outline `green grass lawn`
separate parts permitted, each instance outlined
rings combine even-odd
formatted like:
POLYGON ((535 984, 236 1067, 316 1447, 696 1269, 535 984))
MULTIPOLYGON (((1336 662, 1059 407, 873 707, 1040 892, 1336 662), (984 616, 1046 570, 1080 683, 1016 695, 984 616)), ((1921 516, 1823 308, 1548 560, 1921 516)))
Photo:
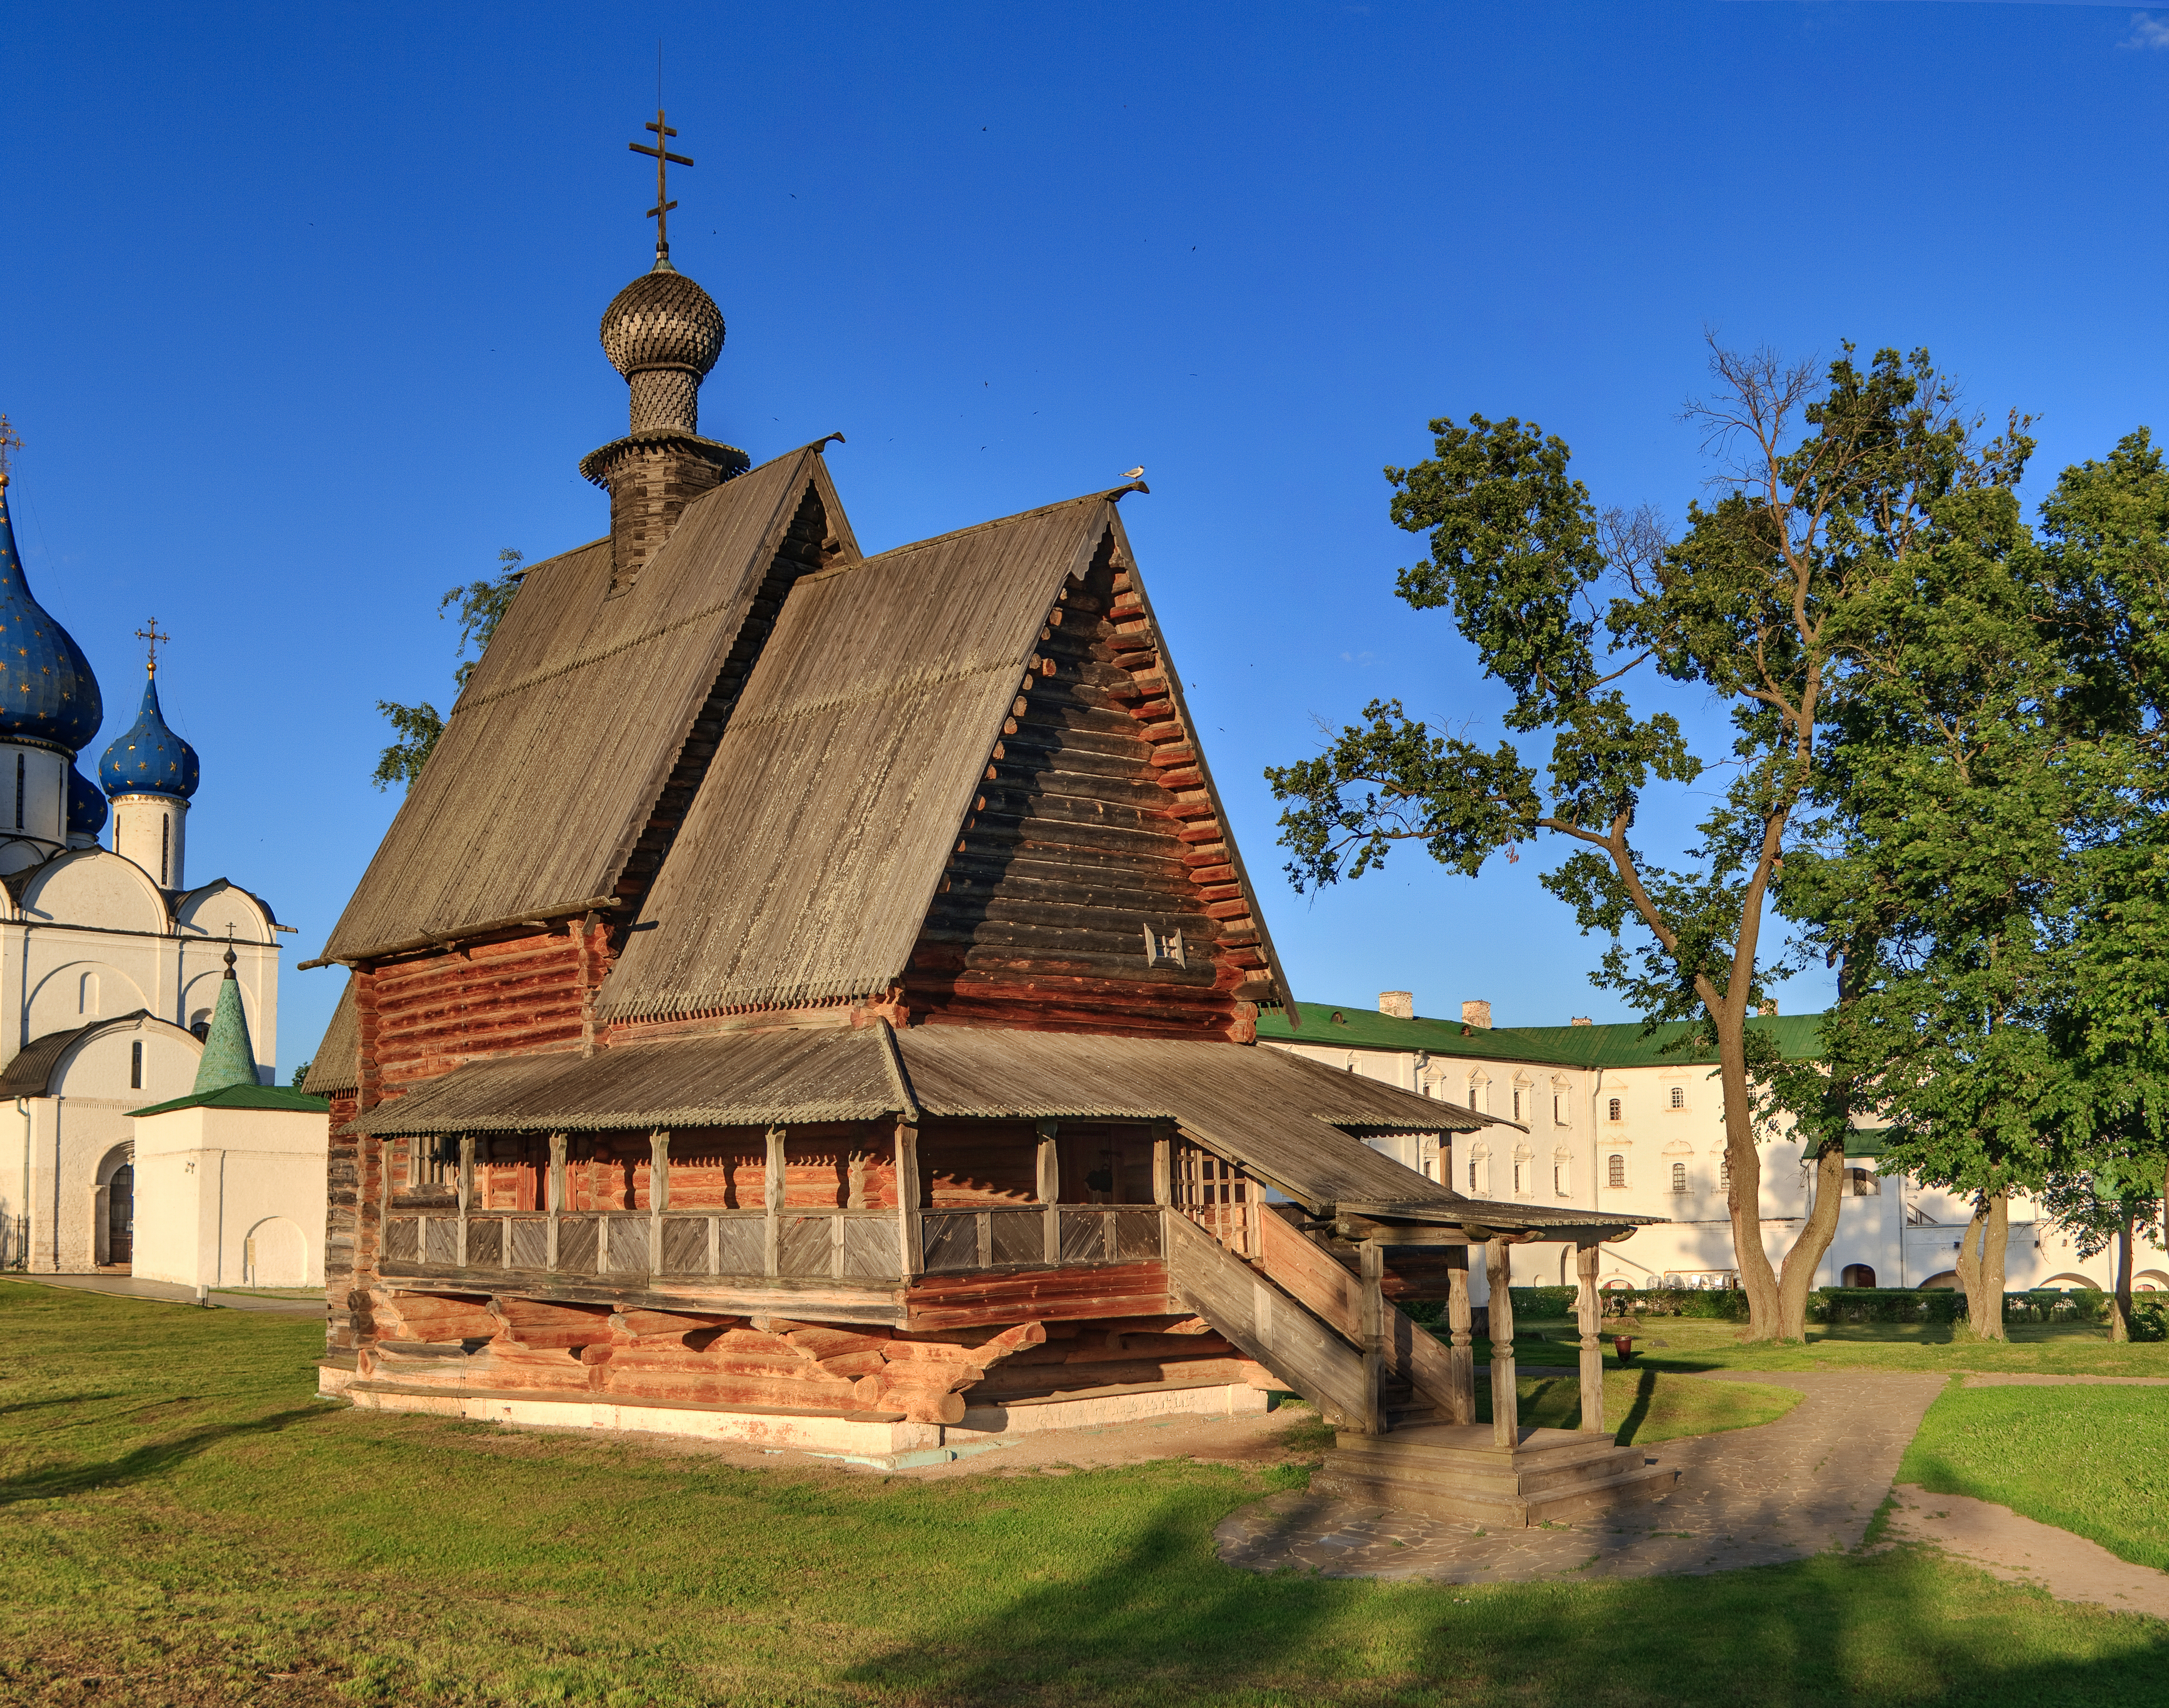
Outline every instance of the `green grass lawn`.
POLYGON ((2158 1623, 2052 1601, 1908 1549, 1705 1578, 1470 1588, 1247 1574, 1216 1562, 1210 1530, 1222 1516, 1287 1479, 1258 1469, 1170 1461, 1111 1471, 888 1479, 786 1459, 753 1471, 665 1445, 358 1412, 312 1397, 316 1323, 257 1312, 197 1312, 0 1281, 0 1704, 584 1705, 1331 1704, 1601 1708, 1794 1704, 2169 1705, 2169 1640, 2158 1623))
MULTIPOLYGON (((1636 1365, 1682 1370, 1724 1368, 1778 1371, 1850 1368, 1952 1372, 1964 1370, 2169 1376, 2169 1343, 2113 1344, 2099 1326, 2007 1325, 2008 1342, 1978 1340, 1965 1325, 1894 1324, 1810 1326, 1805 1344, 1743 1345, 1739 1339, 1744 1325, 1713 1319, 1659 1317, 1642 1317, 1639 1327, 1607 1322, 1605 1342, 1607 1366, 1617 1363, 1610 1348, 1613 1333, 1633 1334, 1636 1365)), ((1517 1328, 1516 1347, 1517 1363, 1571 1362, 1572 1347, 1561 1344, 1558 1357, 1530 1344, 1517 1328)), ((1537 1325, 1548 1337, 1565 1339, 1569 1331, 1563 1322, 1537 1325)))
POLYGON ((1932 1406, 1902 1462, 1898 1481, 1916 1482, 1932 1492, 1966 1495, 2003 1504, 2028 1517, 2090 1538, 2129 1562, 2169 1571, 2169 1389, 2092 1386, 1964 1388, 1954 1386, 1932 1406))
MULTIPOLYGON (((1605 1376, 1606 1423, 1622 1445, 1647 1445, 1683 1437, 1766 1424, 1784 1415, 1803 1399, 1799 1391, 1769 1384, 1710 1381, 1650 1369, 1622 1369, 1608 1366, 1605 1376)), ((1520 1420, 1524 1426, 1573 1429, 1580 1422, 1579 1382, 1573 1377, 1520 1377, 1516 1381, 1520 1420)), ((1477 1383, 1478 1419, 1489 1422, 1492 1414, 1488 1380, 1477 1383)))

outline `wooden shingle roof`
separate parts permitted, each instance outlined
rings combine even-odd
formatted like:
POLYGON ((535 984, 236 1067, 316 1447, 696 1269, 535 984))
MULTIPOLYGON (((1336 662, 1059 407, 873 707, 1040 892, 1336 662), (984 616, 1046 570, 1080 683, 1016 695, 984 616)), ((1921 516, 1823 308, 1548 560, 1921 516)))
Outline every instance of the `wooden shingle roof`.
POLYGON ((363 961, 466 931, 577 912, 610 897, 770 563, 810 495, 825 513, 826 529, 846 561, 858 554, 816 445, 775 460, 694 500, 661 551, 630 588, 612 596, 610 543, 601 540, 535 567, 528 574, 323 951, 322 960, 363 961))
POLYGON ((1064 579, 1084 572, 1116 523, 1113 499, 1094 494, 954 533, 804 578, 794 587, 676 841, 597 1003, 605 1020, 652 1019, 736 1006, 809 1003, 878 992, 901 976, 938 883, 1064 579))

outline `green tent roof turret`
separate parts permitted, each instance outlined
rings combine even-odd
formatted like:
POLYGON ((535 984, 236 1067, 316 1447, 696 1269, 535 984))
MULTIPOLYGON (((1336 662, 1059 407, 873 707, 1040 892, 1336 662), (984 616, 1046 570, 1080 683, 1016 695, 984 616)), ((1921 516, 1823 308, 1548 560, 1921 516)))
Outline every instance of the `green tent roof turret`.
POLYGON ((258 1086, 259 1081, 250 1036, 239 995, 235 970, 237 956, 230 944, 224 956, 226 969, 191 1093, 195 1096, 236 1085, 258 1086))

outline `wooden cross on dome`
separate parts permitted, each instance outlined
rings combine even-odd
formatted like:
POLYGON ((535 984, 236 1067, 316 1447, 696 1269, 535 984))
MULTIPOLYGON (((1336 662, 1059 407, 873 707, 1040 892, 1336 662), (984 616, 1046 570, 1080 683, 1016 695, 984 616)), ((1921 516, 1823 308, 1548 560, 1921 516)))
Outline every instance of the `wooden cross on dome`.
POLYGON ((135 631, 136 637, 146 640, 148 652, 148 673, 154 676, 156 669, 156 651, 159 644, 170 642, 171 636, 159 631, 156 617, 147 619, 148 627, 135 631))
POLYGON ((658 119, 643 127, 657 135, 657 142, 652 146, 634 141, 628 145, 630 151, 653 157, 657 162, 658 179, 657 205, 648 211, 648 215, 658 220, 657 252, 659 259, 668 259, 667 213, 679 205, 667 198, 667 163, 676 163, 688 168, 696 163, 690 157, 667 152, 666 140, 679 134, 666 125, 664 109, 658 104, 658 119))

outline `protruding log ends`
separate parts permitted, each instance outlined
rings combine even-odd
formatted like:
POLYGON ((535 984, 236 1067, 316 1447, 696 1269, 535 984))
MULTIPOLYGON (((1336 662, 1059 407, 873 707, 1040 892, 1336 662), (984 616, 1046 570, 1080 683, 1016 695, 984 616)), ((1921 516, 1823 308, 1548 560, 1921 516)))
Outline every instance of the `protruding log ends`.
POLYGON ((579 465, 583 476, 610 492, 613 565, 611 592, 614 596, 629 590, 674 529, 688 503, 749 467, 749 458, 742 450, 693 435, 671 431, 637 432, 589 454, 579 465))

